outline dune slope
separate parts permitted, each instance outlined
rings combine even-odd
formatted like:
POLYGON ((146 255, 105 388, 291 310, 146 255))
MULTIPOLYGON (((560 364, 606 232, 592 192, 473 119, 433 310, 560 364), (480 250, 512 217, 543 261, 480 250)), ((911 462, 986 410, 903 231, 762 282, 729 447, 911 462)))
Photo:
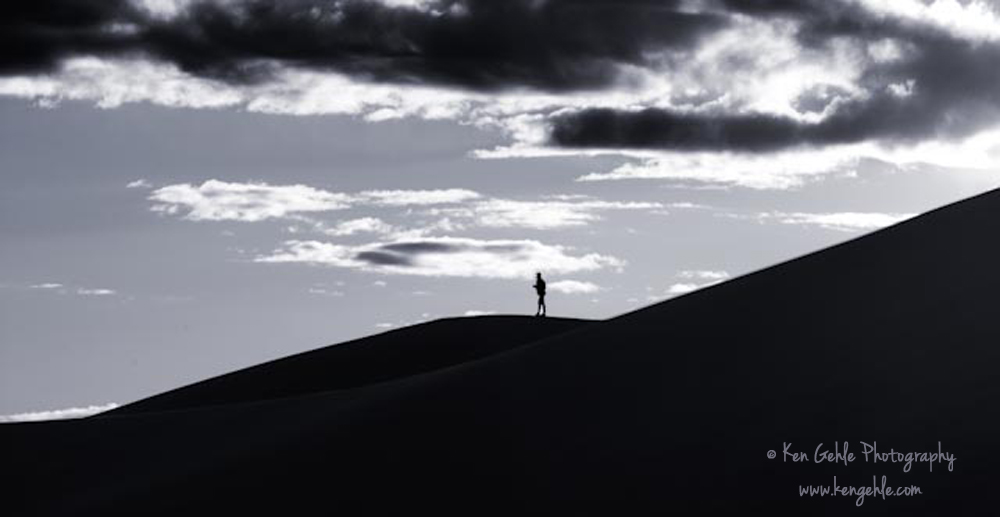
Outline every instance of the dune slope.
POLYGON ((177 411, 110 415, 70 422, 0 426, 0 442, 8 447, 5 485, 18 487, 12 505, 46 515, 124 514, 139 508, 151 515, 266 512, 303 515, 424 513, 476 515, 546 514, 587 515, 744 514, 795 515, 988 515, 997 480, 1000 383, 1000 323, 995 305, 1000 282, 1000 193, 990 192, 866 236, 669 301, 478 360, 431 372, 342 391, 177 411), (912 497, 845 497, 799 497, 798 485, 868 485, 885 475, 889 486, 917 485, 923 493, 912 497), (916 463, 905 473, 901 463, 866 463, 861 456, 861 441, 898 451, 936 451, 938 442, 957 457, 951 473, 945 464, 916 463), (784 444, 812 459, 819 443, 829 450, 846 441, 857 458, 851 464, 782 461, 784 444))
POLYGON ((577 319, 490 315, 467 318, 452 318, 432 321, 294 355, 226 374, 125 405, 106 414, 131 414, 262 400, 353 388, 424 373, 475 360, 583 326, 591 322, 577 319))

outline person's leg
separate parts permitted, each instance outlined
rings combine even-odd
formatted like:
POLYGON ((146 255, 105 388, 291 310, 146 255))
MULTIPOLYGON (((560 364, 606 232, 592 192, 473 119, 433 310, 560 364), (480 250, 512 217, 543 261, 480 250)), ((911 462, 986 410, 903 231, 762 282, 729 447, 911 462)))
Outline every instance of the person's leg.
POLYGON ((544 295, 541 295, 539 303, 540 303, 540 307, 541 315, 544 316, 546 315, 546 308, 545 299, 544 295))

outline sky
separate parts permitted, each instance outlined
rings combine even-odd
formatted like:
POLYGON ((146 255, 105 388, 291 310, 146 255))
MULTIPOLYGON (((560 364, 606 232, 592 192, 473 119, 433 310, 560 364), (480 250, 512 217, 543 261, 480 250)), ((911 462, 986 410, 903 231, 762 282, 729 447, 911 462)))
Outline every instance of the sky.
POLYGON ((534 314, 533 275, 540 270, 548 282, 550 315, 606 319, 842 242, 996 186, 1000 178, 1000 7, 993 2, 945 0, 742 1, 444 0, 44 0, 5 6, 0 26, 0 422, 83 416, 262 361, 437 318, 495 313, 534 314))

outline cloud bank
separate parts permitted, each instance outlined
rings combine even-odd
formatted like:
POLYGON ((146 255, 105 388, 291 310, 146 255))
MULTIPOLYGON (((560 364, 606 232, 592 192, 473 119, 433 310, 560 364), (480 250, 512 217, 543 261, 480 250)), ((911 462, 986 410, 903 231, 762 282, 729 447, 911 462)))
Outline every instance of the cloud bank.
POLYGON ((530 278, 537 271, 543 270, 552 274, 562 274, 622 268, 626 262, 615 257, 596 253, 574 255, 569 247, 545 244, 534 240, 490 240, 450 237, 431 237, 421 239, 379 242, 357 245, 349 245, 315 241, 289 241, 270 254, 258 256, 254 261, 262 263, 300 263, 353 269, 388 274, 445 277, 512 279, 530 278))
MULTIPOLYGON (((328 191, 304 185, 272 185, 262 182, 256 183, 228 182, 212 179, 199 185, 183 184, 170 185, 154 190, 149 197, 153 211, 174 215, 182 213, 185 219, 196 221, 232 221, 251 222, 300 216, 304 214, 341 210, 357 205, 396 206, 448 204, 478 198, 478 193, 462 189, 369 191, 352 194, 328 191)), ((358 221, 340 230, 349 233, 379 226, 374 220, 358 221)))
POLYGON ((620 80, 626 66, 647 66, 654 52, 673 47, 685 48, 726 23, 718 14, 681 11, 681 1, 624 0, 613 3, 557 0, 531 1, 450 0, 410 2, 296 0, 276 3, 257 0, 207 1, 46 0, 6 8, 2 30, 4 48, 13 49, 0 57, 0 72, 9 74, 54 71, 63 60, 76 57, 117 58, 138 55, 172 64, 188 74, 234 83, 260 82, 271 78, 278 67, 328 70, 379 82, 432 84, 479 90, 492 90, 520 86, 556 91, 603 87, 620 80))
POLYGON ((49 104, 65 99, 88 99, 106 107, 141 101, 198 108, 233 106, 266 113, 358 115, 372 121, 409 117, 449 120, 504 132, 511 143, 475 154, 481 157, 549 156, 615 154, 627 160, 612 170, 589 173, 584 180, 674 179, 758 188, 789 188, 842 171, 863 156, 900 164, 925 162, 947 167, 996 167, 1000 158, 994 147, 999 109, 1000 18, 995 4, 976 0, 902 0, 776 1, 684 0, 597 2, 582 0, 448 0, 386 1, 366 0, 265 2, 258 0, 45 0, 8 6, 0 24, 0 92, 49 104), (754 163, 775 157, 783 166, 778 173, 754 163))

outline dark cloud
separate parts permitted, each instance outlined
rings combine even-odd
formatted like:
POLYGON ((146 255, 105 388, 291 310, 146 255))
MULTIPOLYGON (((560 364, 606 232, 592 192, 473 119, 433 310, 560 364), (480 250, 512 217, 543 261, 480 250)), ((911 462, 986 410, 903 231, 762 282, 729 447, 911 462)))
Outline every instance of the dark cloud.
POLYGON ((403 242, 399 243, 386 244, 380 249, 401 253, 419 254, 422 253, 447 253, 460 251, 465 248, 450 243, 432 242, 403 242))
POLYGON ((388 243, 379 245, 377 249, 360 252, 355 255, 354 259, 370 265, 381 266, 413 266, 415 257, 424 254, 444 254, 455 253, 467 250, 469 246, 464 244, 432 241, 409 241, 405 242, 388 243))
POLYGON ((621 111, 610 109, 588 109, 554 118, 551 136, 552 144, 565 147, 652 148, 694 150, 721 149, 760 151, 782 147, 801 138, 799 125, 790 120, 766 115, 685 115, 661 109, 647 109, 639 111, 621 111))
POLYGON ((725 17, 715 14, 695 14, 677 11, 674 0, 620 0, 615 2, 588 0, 442 0, 431 10, 389 7, 377 2, 359 0, 336 2, 320 0, 197 2, 176 18, 161 20, 120 0, 100 1, 45 0, 31 3, 32 8, 14 8, 3 23, 7 51, 0 58, 0 71, 41 70, 55 66, 62 58, 83 55, 111 55, 140 52, 175 63, 188 72, 233 81, 251 81, 266 78, 271 66, 294 66, 335 70, 378 81, 437 84, 484 90, 523 86, 555 91, 605 87, 619 82, 621 64, 644 65, 651 51, 694 45, 700 36, 725 26, 725 17))
POLYGON ((800 17, 818 12, 834 2, 819 0, 722 0, 717 3, 728 10, 759 15, 786 15, 800 17))
MULTIPOLYGON (((689 151, 708 150, 729 150, 759 152, 799 146, 817 146, 877 140, 889 143, 908 142, 924 139, 958 139, 995 124, 1000 116, 1000 66, 1000 46, 993 43, 965 41, 938 31, 897 26, 894 31, 912 45, 912 55, 902 60, 885 64, 872 64, 859 81, 868 94, 860 98, 850 98, 845 91, 834 88, 821 88, 808 92, 795 103, 805 111, 819 112, 836 99, 840 100, 831 114, 818 123, 806 123, 790 118, 758 113, 682 112, 659 109, 632 111, 605 109, 585 109, 556 116, 551 120, 550 144, 567 147, 659 149, 689 151)), ((880 32, 864 34, 851 30, 858 37, 880 39, 880 32)))
POLYGON ((467 252, 477 252, 493 254, 503 256, 517 254, 526 250, 526 245, 519 243, 461 242, 443 242, 439 240, 417 240, 410 241, 379 244, 375 249, 366 250, 355 254, 354 259, 367 264, 377 266, 415 266, 415 258, 421 255, 446 255, 467 252))
POLYGON ((355 259, 361 262, 373 265, 384 266, 411 266, 412 262, 406 255, 377 251, 366 251, 356 254, 355 259))
MULTIPOLYGON (((871 13, 857 3, 820 0, 708 0, 703 14, 683 10, 681 0, 441 0, 425 8, 392 8, 374 0, 195 1, 175 17, 160 17, 124 0, 45 0, 5 5, 0 20, 0 74, 38 73, 53 69, 65 58, 80 56, 144 56, 172 63, 193 74, 237 83, 268 80, 274 70, 291 67, 337 71, 375 82, 429 84, 486 91, 525 87, 557 92, 613 87, 628 80, 624 65, 661 69, 665 63, 677 63, 706 36, 728 26, 734 14, 795 22, 798 42, 805 48, 822 50, 839 37, 872 43, 892 36, 910 49, 904 61, 868 64, 859 86, 868 93, 855 99, 842 89, 817 87, 793 102, 803 112, 818 113, 835 106, 834 114, 818 124, 806 124, 790 118, 756 113, 586 109, 551 119, 551 144, 569 147, 589 147, 764 151, 796 146, 855 142, 870 139, 901 141, 925 138, 958 138, 993 122, 997 118, 1000 46, 992 42, 972 43, 926 25, 871 13), (670 49, 681 52, 654 64, 658 52, 670 49), (898 95, 906 84, 914 85, 907 96, 898 95)), ((730 85, 714 84, 688 99, 693 107, 723 95, 730 85)), ((721 67, 753 67, 749 62, 717 63, 721 67)))
POLYGON ((26 2, 6 2, 0 10, 0 74, 28 73, 49 70, 63 58, 70 55, 98 55, 110 52, 122 53, 134 50, 138 43, 135 36, 125 29, 129 20, 134 18, 132 8, 123 0, 46 0, 26 2))

